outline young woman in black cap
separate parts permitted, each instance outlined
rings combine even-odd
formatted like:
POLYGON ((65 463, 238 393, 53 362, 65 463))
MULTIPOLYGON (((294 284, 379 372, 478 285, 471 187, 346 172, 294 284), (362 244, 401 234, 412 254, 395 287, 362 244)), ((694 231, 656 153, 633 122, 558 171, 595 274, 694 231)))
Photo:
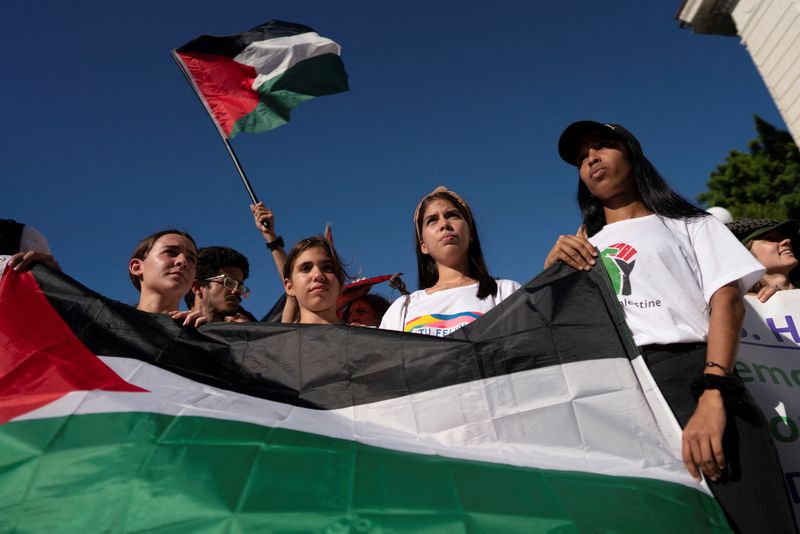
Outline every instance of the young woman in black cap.
POLYGON ((601 262, 608 272, 634 338, 647 365, 684 430, 682 442, 683 461, 696 480, 704 473, 734 529, 745 531, 795 531, 793 516, 776 452, 764 418, 733 371, 743 313, 742 293, 759 279, 765 270, 720 222, 689 203, 671 189, 644 155, 638 140, 621 125, 582 121, 569 125, 559 139, 559 156, 579 170, 578 197, 584 225, 576 236, 561 236, 545 260, 545 268, 559 260, 577 269, 587 270, 601 262))
POLYGON ((798 248, 797 244, 800 239, 798 232, 800 225, 796 220, 788 220, 781 222, 771 219, 757 218, 741 218, 731 222, 726 225, 741 242, 766 269, 764 276, 754 286, 749 289, 748 293, 756 295, 761 302, 765 302, 778 291, 796 289, 795 282, 800 274, 798 267, 798 259, 795 253, 798 248))

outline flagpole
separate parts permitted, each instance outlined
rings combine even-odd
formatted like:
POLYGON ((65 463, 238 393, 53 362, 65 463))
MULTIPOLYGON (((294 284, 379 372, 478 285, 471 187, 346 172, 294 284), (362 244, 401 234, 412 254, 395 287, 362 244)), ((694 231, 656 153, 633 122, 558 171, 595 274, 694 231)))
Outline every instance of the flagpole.
MULTIPOLYGON (((251 200, 254 205, 258 203, 258 199, 228 138, 215 118, 207 103, 201 96, 200 92, 191 76, 187 71, 185 65, 177 55, 176 51, 172 50, 171 55, 191 87, 193 91, 200 101, 207 113, 225 146, 237 170, 251 200)), ((269 222, 265 220, 261 223, 265 230, 269 230, 269 222)))

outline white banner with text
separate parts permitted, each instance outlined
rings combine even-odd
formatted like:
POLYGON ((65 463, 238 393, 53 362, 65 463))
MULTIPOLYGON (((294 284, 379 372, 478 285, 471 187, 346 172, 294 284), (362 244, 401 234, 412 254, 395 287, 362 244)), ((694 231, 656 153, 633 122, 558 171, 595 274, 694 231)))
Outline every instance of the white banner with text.
POLYGON ((736 369, 768 420, 770 431, 776 442, 791 498, 794 504, 796 518, 800 516, 800 289, 776 292, 766 303, 762 303, 752 296, 745 296, 745 317, 742 330, 736 369))

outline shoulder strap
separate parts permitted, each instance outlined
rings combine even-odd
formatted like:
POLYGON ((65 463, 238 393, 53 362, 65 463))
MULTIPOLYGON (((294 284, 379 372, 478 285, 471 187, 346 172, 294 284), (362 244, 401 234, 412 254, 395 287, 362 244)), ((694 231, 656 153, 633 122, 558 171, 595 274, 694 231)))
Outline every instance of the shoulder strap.
POLYGON ((407 293, 403 296, 405 297, 403 307, 401 327, 401 331, 405 332, 406 321, 408 310, 410 303, 411 295, 407 293))

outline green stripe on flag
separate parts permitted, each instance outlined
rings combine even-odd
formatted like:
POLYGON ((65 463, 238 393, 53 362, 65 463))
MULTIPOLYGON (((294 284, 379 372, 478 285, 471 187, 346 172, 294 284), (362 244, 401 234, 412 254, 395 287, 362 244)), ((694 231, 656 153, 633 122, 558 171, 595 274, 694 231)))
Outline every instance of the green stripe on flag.
POLYGON ((727 532, 725 520, 715 501, 698 490, 657 480, 535 469, 406 453, 307 433, 223 420, 126 412, 19 421, 0 426, 0 531, 50 532, 120 532, 162 529, 171 531, 212 532, 280 530, 334 532, 440 531, 535 532, 553 529, 588 531, 624 531, 727 532))
POLYGON ((239 119, 235 124, 229 136, 233 137, 240 132, 257 133, 269 130, 284 125, 289 121, 292 110, 300 104, 313 98, 348 90, 348 79, 341 58, 334 54, 322 54, 305 60, 293 66, 282 74, 263 83, 258 89, 260 102, 252 112, 239 119))

